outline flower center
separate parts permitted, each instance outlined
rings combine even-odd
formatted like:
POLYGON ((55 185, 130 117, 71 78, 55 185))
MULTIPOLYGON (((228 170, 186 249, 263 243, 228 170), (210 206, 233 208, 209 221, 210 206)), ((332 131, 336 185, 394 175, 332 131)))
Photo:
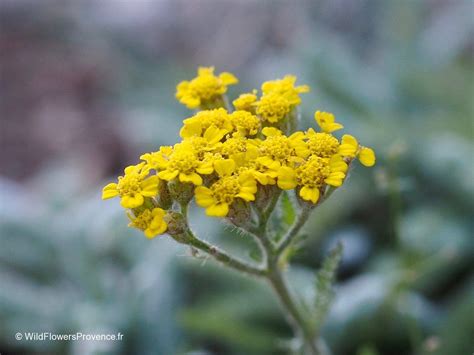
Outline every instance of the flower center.
POLYGON ((222 86, 218 78, 211 75, 206 75, 193 79, 190 83, 190 90, 197 96, 205 100, 208 100, 214 97, 214 96, 222 94, 222 86))
POLYGON ((225 177, 219 180, 212 185, 211 188, 214 198, 217 200, 218 204, 225 203, 229 205, 233 202, 234 198, 240 191, 240 187, 237 176, 228 176, 230 177, 225 177))
POLYGON ((291 146, 287 136, 280 135, 276 136, 271 136, 261 143, 261 152, 265 155, 270 156, 274 160, 284 163, 287 162, 292 155, 294 149, 291 146))
POLYGON ((129 174, 126 175, 118 178, 118 184, 117 188, 121 196, 129 194, 137 193, 141 191, 140 183, 142 179, 137 175, 139 174, 134 174, 128 175, 129 174))
POLYGON ((193 172, 198 165, 198 160, 194 152, 190 151, 175 151, 171 157, 169 168, 171 170, 177 170, 183 173, 189 173, 193 172))
POLYGON ((257 114, 261 116, 263 120, 271 122, 276 122, 283 118, 290 110, 290 105, 288 101, 283 97, 277 94, 269 93, 271 94, 264 95, 259 102, 256 110, 257 114))
POLYGON ((336 154, 339 146, 338 140, 333 136, 329 134, 325 133, 315 133, 315 134, 308 136, 308 148, 310 149, 311 153, 317 156, 326 158, 336 154))
POLYGON ((297 181, 299 185, 302 185, 310 187, 320 187, 324 184, 324 180, 329 176, 330 170, 329 163, 327 159, 313 156, 306 162, 298 167, 296 170, 297 181))
POLYGON ((153 220, 154 217, 151 210, 146 209, 134 219, 131 223, 132 226, 141 230, 146 230, 153 220))

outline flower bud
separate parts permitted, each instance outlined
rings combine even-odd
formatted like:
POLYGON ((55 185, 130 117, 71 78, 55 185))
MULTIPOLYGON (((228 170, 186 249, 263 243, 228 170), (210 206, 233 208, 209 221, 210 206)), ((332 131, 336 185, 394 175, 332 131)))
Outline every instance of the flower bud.
POLYGON ((230 206, 227 218, 232 224, 243 229, 247 230, 251 227, 252 223, 251 212, 250 205, 244 201, 240 199, 236 199, 232 205, 230 206))
POLYGON ((169 190, 168 185, 169 184, 164 181, 162 181, 159 187, 159 191, 158 195, 156 199, 159 207, 160 207, 166 210, 172 207, 173 200, 169 190))
POLYGON ((271 200, 274 194, 278 193, 279 188, 275 185, 264 185, 260 186, 260 184, 256 195, 256 197, 255 204, 258 209, 262 210, 266 209, 271 200))
POLYGON ((194 184, 190 183, 184 183, 176 179, 168 182, 168 189, 172 198, 177 201, 181 205, 186 205, 190 202, 193 197, 194 189, 194 184))
POLYGON ((189 237, 188 233, 189 229, 187 222, 185 218, 181 213, 173 211, 168 211, 163 218, 167 225, 167 233, 174 239, 178 242, 184 244, 188 244, 189 237))

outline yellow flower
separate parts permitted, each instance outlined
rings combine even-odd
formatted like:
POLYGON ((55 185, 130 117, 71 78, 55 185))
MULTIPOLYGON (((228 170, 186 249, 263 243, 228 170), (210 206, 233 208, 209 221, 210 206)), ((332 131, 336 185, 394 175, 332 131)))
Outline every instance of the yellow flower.
POLYGON ((212 165, 200 161, 196 152, 190 144, 186 144, 186 141, 179 144, 176 144, 171 155, 163 160, 161 167, 163 170, 158 173, 159 178, 168 181, 170 181, 178 177, 179 181, 196 185, 201 185, 203 181, 201 176, 199 174, 207 175, 212 173, 213 169, 212 165))
POLYGON ((180 131, 180 136, 183 138, 187 138, 195 136, 202 136, 203 134, 209 127, 214 126, 219 129, 223 130, 224 134, 232 131, 233 127, 232 123, 230 119, 229 115, 225 109, 219 108, 220 109, 207 110, 201 111, 192 117, 188 118, 183 121, 184 124, 180 131))
POLYGON ((253 141, 247 139, 243 136, 236 132, 232 137, 228 137, 221 145, 219 151, 222 156, 233 159, 237 164, 239 166, 245 163, 246 159, 246 153, 248 149, 248 144, 253 141))
POLYGON ((342 185, 347 169, 347 165, 339 155, 335 155, 330 158, 323 158, 315 156, 311 156, 308 160, 294 169, 289 167, 281 167, 278 173, 278 186, 285 191, 300 186, 299 194, 302 199, 316 203, 319 198, 321 190, 325 184, 337 187, 342 185))
POLYGON ((249 112, 241 110, 237 110, 229 115, 229 119, 233 126, 235 130, 245 136, 253 136, 257 134, 261 126, 260 121, 257 117, 249 112))
POLYGON ((134 218, 129 215, 131 222, 129 223, 129 227, 133 227, 142 230, 147 238, 153 238, 160 234, 163 234, 167 229, 167 225, 163 218, 165 214, 164 210, 160 208, 155 208, 151 210, 147 209, 142 212, 135 218, 134 218))
POLYGON ((266 137, 266 139, 262 141, 259 146, 261 154, 268 162, 267 165, 271 164, 274 160, 281 165, 291 165, 296 162, 300 162, 309 155, 309 151, 304 141, 304 132, 296 132, 287 138, 281 131, 273 127, 266 127, 261 131, 266 137))
POLYGON ((203 108, 209 107, 223 99, 222 95, 226 93, 228 86, 238 83, 238 79, 233 74, 226 72, 221 73, 218 77, 214 75, 214 67, 200 67, 198 70, 198 76, 190 81, 183 81, 177 85, 176 98, 190 109, 203 108))
POLYGON ((307 144, 308 148, 312 154, 321 157, 330 157, 338 152, 339 146, 339 141, 335 137, 330 134, 323 132, 316 132, 311 128, 306 132, 307 144))
POLYGON ((251 144, 249 144, 245 156, 246 160, 241 169, 242 172, 248 172, 262 185, 274 185, 276 182, 276 178, 281 165, 278 161, 273 161, 267 157, 263 157, 259 156, 258 147, 251 144))
POLYGON ((256 113, 263 121, 267 121, 271 123, 275 123, 279 121, 285 117, 290 111, 290 103, 285 97, 278 93, 270 92, 269 94, 263 95, 259 101, 255 103, 256 107, 256 113))
POLYGON ((180 146, 187 147, 187 149, 196 151, 199 158, 202 158, 205 153, 207 152, 216 150, 222 143, 219 142, 223 139, 228 130, 218 128, 213 125, 206 129, 202 137, 198 136, 193 136, 185 139, 181 142, 180 146))
POLYGON ((196 203, 200 206, 206 209, 206 214, 210 216, 220 217, 224 217, 228 214, 230 206, 236 198, 240 198, 246 201, 251 201, 255 200, 255 194, 257 190, 256 182, 251 174, 244 174, 234 175, 236 168, 235 162, 230 159, 215 161, 215 170, 220 178, 209 187, 202 186, 198 186, 195 190, 196 203))
POLYGON ((370 167, 374 165, 376 160, 375 153, 371 148, 360 146, 356 138, 350 135, 344 135, 342 138, 342 143, 339 149, 339 154, 352 158, 358 157, 361 163, 365 166, 370 167))
POLYGON ((316 111, 314 117, 317 123, 320 127, 323 132, 330 133, 332 132, 343 128, 343 125, 339 123, 335 122, 335 118, 333 114, 331 113, 326 112, 316 111))
POLYGON ((283 97, 287 100, 290 105, 297 105, 301 103, 301 99, 298 94, 309 92, 310 88, 306 85, 298 86, 295 87, 295 83, 297 79, 295 75, 287 75, 282 79, 264 82, 262 85, 262 91, 264 95, 271 93, 275 93, 283 97))
POLYGON ((145 167, 145 163, 139 163, 141 164, 129 166, 124 170, 124 176, 120 176, 117 183, 110 183, 103 188, 102 199, 107 199, 119 196, 121 197, 121 202, 122 207, 131 209, 141 206, 144 202, 145 197, 151 197, 156 196, 158 192, 159 182, 158 176, 151 176, 147 178, 149 174, 149 168, 145 167))
POLYGON ((343 155, 342 156, 354 158, 356 155, 359 145, 355 137, 345 134, 347 135, 343 135, 341 144, 338 150, 339 154, 343 155))
POLYGON ((362 147, 360 150, 359 155, 359 159, 361 163, 365 166, 370 167, 374 165, 376 160, 374 151, 370 148, 366 147, 362 147))
POLYGON ((253 89, 252 93, 244 93, 242 94, 236 99, 232 102, 236 110, 248 111, 249 112, 254 113, 255 109, 253 105, 257 100, 257 91, 253 89))
POLYGON ((140 159, 145 161, 146 163, 146 167, 150 169, 153 169, 157 171, 160 170, 160 167, 164 166, 166 163, 165 155, 167 157, 173 152, 173 148, 170 146, 164 146, 160 147, 159 151, 155 152, 146 153, 140 156, 140 159))

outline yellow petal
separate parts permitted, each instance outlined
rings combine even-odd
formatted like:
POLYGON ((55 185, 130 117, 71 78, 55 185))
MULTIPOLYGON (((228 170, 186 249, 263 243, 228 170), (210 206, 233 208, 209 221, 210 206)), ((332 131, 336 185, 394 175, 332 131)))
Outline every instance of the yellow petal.
POLYGON ((363 147, 360 151, 359 155, 359 159, 361 163, 365 166, 370 167, 374 165, 376 160, 375 154, 373 150, 371 148, 363 147))
POLYGON ((204 133, 203 137, 211 144, 215 144, 221 140, 227 132, 227 130, 218 128, 214 125, 209 126, 204 133))
POLYGON ((350 157, 354 157, 357 149, 357 147, 351 144, 344 143, 340 145, 338 149, 338 153, 344 156, 350 157))
POLYGON ((177 170, 172 171, 168 170, 165 170, 158 173, 158 177, 164 180, 168 181, 173 180, 177 175, 178 177, 179 171, 177 170))
POLYGON ((330 168, 332 172, 339 171, 344 173, 348 170, 348 166, 346 162, 342 159, 341 155, 337 155, 337 154, 333 156, 332 156, 329 163, 330 168))
POLYGON ((190 182, 197 186, 200 185, 202 185, 203 181, 201 177, 201 176, 194 172, 189 174, 181 173, 179 175, 179 180, 182 182, 190 182))
POLYGON ((142 190, 141 193, 144 197, 145 196, 151 197, 157 195, 158 191, 159 184, 159 180, 158 176, 154 175, 142 181, 140 185, 142 190))
POLYGON ((236 165, 234 161, 231 159, 224 159, 222 160, 218 160, 214 162, 214 167, 219 176, 223 177, 226 176, 230 176, 235 170, 236 165))
POLYGON ((102 198, 103 200, 108 199, 115 197, 119 195, 119 192, 117 188, 117 184, 115 183, 109 183, 103 188, 102 193, 102 198))
POLYGON ((214 71, 215 68, 212 66, 210 67, 198 67, 198 76, 213 75, 214 71))
POLYGON ((201 164, 196 170, 199 174, 207 175, 212 173, 214 170, 213 162, 209 161, 201 164))
POLYGON ((344 178, 345 178, 345 174, 341 172, 333 172, 325 179, 325 183, 332 186, 337 187, 341 186, 344 178))
POLYGON ((278 187, 279 187, 284 190, 289 190, 295 188, 297 184, 296 181, 296 175, 295 171, 291 168, 287 167, 281 167, 278 171, 278 187))
POLYGON ((250 201, 254 201, 255 200, 255 196, 251 193, 243 191, 236 195, 236 196, 248 202, 250 201))
POLYGON ((205 208, 215 204, 215 200, 213 197, 212 191, 208 188, 203 186, 197 186, 195 190, 195 195, 196 203, 200 206, 205 208))
POLYGON ((144 230, 145 237, 146 236, 148 239, 152 239, 158 235, 157 231, 151 228, 148 228, 144 230))
POLYGON ((229 209, 229 207, 227 204, 223 203, 219 204, 218 204, 210 206, 206 209, 206 214, 209 216, 221 217, 225 217, 228 213, 229 209))
MULTIPOLYGON (((180 136, 183 138, 187 138, 195 136, 200 136, 202 131, 202 125, 200 121, 191 119, 187 119, 183 121, 185 125, 181 128, 180 132, 180 136)), ((198 104, 196 107, 200 106, 198 104)))
POLYGON ((299 194, 303 200, 310 201, 314 203, 315 203, 318 201, 320 193, 319 192, 318 188, 314 187, 315 188, 306 187, 308 186, 303 186, 300 191, 299 194))
POLYGON ((351 135, 350 135, 347 134, 342 136, 342 144, 348 144, 352 146, 356 149, 358 148, 358 143, 356 138, 351 135))
POLYGON ((282 133, 281 131, 274 127, 264 127, 262 130, 262 134, 267 137, 281 135, 282 133))
POLYGON ((135 194, 131 194, 122 196, 121 201, 120 203, 122 207, 127 208, 134 208, 138 207, 142 205, 144 201, 144 197, 140 194, 136 193, 135 194))
POLYGON ((328 124, 324 130, 325 132, 330 133, 344 128, 344 126, 342 124, 338 123, 330 123, 332 124, 328 124))
POLYGON ((180 100, 180 102, 184 104, 190 109, 194 109, 198 108, 201 103, 201 99, 198 97, 193 96, 189 95, 185 95, 187 96, 183 96, 180 100))
POLYGON ((323 125, 329 124, 334 122, 335 120, 335 118, 333 114, 331 113, 319 111, 316 111, 314 117, 318 125, 322 128, 323 125))
POLYGON ((228 72, 222 72, 219 76, 219 78, 225 86, 226 85, 232 85, 238 83, 238 79, 232 74, 228 72))

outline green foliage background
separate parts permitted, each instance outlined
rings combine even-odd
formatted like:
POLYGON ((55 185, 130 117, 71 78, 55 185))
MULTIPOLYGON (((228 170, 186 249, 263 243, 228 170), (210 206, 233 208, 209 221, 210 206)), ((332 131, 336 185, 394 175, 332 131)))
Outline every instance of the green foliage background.
MULTIPOLYGON (((191 114, 173 99, 175 83, 193 76, 197 65, 215 65, 218 71, 232 71, 241 79, 238 89, 232 88, 230 95, 256 88, 261 81, 292 73, 313 90, 303 97, 303 129, 313 125, 312 114, 316 108, 333 112, 349 131, 377 152, 378 161, 374 169, 355 168, 346 184, 315 212, 306 228, 306 245, 299 251, 289 272, 292 285, 302 297, 313 299, 314 270, 338 240, 345 246, 332 309, 322 332, 334 354, 419 354, 460 355, 473 353, 474 316, 473 167, 473 7, 472 1, 247 1, 120 1, 116 3, 104 1, 8 1, 0 5, 2 90, 0 125, 0 354, 285 354, 291 333, 281 314, 278 303, 268 286, 216 266, 212 261, 192 259, 190 252, 164 236, 151 241, 126 227, 127 221, 116 201, 100 201, 101 187, 141 154, 176 141, 181 120, 191 114), (124 333, 122 342, 18 342, 13 335, 19 331, 66 333, 124 333)), ((192 221, 200 236, 252 259, 254 244, 193 208, 192 221)), ((294 216, 286 215, 281 218, 288 223, 294 216)))

